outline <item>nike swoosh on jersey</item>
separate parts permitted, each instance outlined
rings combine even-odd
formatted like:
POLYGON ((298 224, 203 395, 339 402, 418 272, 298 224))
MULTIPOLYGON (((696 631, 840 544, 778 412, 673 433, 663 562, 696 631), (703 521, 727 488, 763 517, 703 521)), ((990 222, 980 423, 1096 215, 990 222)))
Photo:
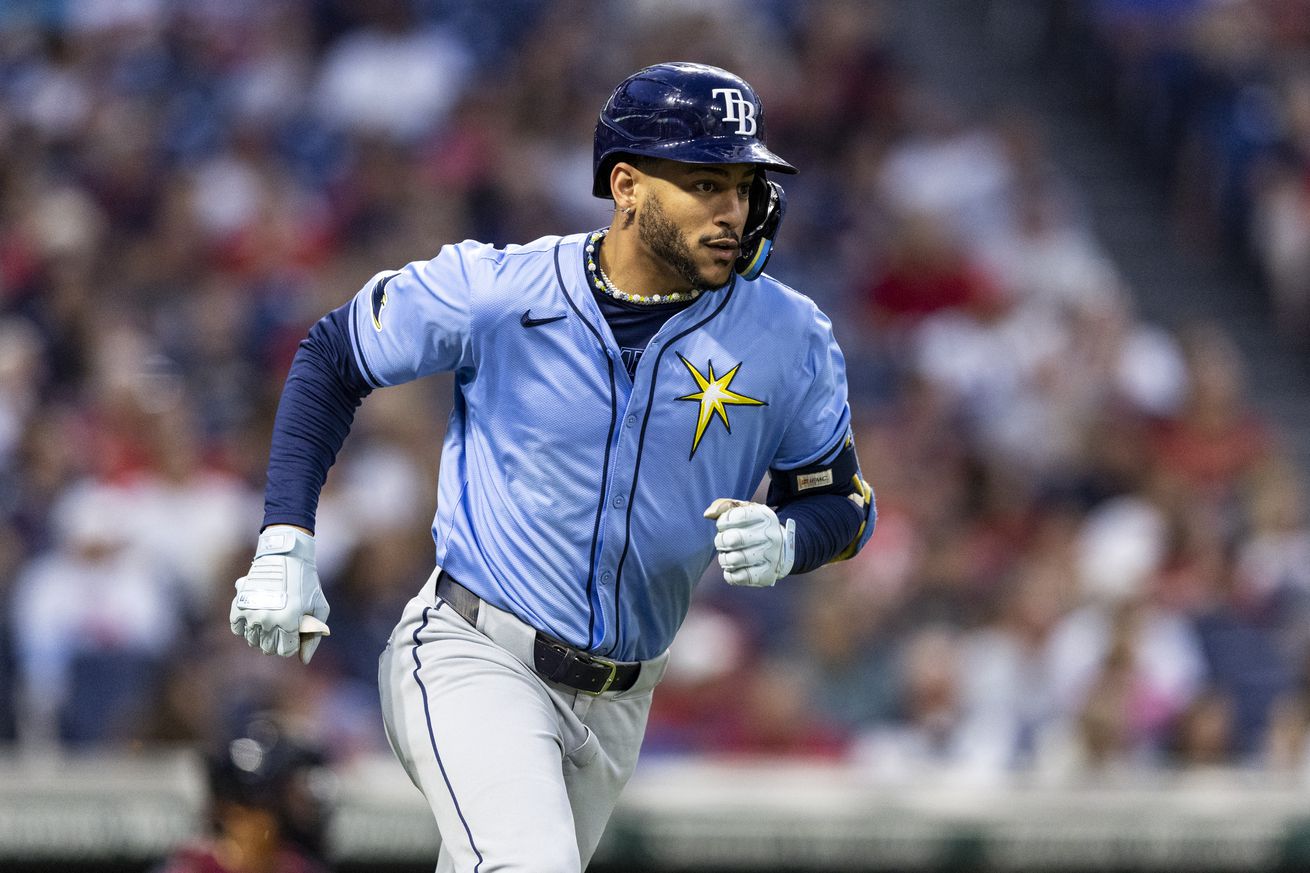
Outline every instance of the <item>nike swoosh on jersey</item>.
POLYGON ((535 327, 565 319, 567 315, 558 315, 550 317, 540 318, 532 318, 530 309, 524 312, 521 317, 520 322, 523 327, 528 328, 535 327))
POLYGON ((374 287, 371 296, 371 302, 372 320, 375 330, 380 332, 384 329, 381 321, 382 313, 387 304, 386 286, 390 281, 398 276, 400 272, 393 272, 378 281, 374 287))

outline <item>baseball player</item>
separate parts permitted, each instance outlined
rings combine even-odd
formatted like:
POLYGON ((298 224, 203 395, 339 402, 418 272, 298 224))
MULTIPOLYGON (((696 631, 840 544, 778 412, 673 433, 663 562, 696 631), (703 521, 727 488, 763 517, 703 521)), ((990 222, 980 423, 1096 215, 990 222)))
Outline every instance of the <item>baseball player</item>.
POLYGON ((434 258, 379 273, 348 303, 317 322, 295 357, 278 410, 270 456, 263 532, 249 573, 237 582, 230 626, 255 648, 308 661, 327 630, 328 606, 315 572, 313 527, 318 492, 362 398, 373 390, 442 371, 455 373, 456 399, 445 433, 434 524, 435 570, 402 615, 379 662, 382 710, 392 748, 434 813, 442 839, 438 871, 573 871, 586 867, 637 757, 654 688, 698 580, 716 555, 728 584, 762 587, 856 553, 872 532, 875 508, 853 448, 843 360, 827 319, 809 299, 762 273, 784 211, 784 190, 765 174, 797 171, 765 146, 762 103, 748 83, 721 68, 670 62, 643 69, 621 83, 603 107, 595 131, 594 194, 615 201, 610 227, 501 249, 474 241, 444 246, 434 258), (771 479, 765 503, 750 501, 767 472, 771 479))
POLYGON ((327 873, 321 860, 331 811, 330 793, 322 777, 328 758, 318 747, 295 737, 270 718, 259 715, 242 726, 242 730, 206 757, 211 835, 178 846, 153 873, 258 873, 265 870, 280 873, 327 873))

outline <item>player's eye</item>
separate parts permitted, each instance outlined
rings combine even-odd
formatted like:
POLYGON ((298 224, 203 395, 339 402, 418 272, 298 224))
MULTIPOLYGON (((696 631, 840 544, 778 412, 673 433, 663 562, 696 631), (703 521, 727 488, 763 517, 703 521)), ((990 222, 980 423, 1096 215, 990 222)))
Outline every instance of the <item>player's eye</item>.
POLYGON ((694 183, 694 189, 701 193, 712 193, 717 190, 717 186, 715 182, 708 180, 701 180, 694 183))
POLYGON ((752 185, 749 183, 744 183, 737 186, 737 194, 740 199, 747 199, 749 198, 752 185))

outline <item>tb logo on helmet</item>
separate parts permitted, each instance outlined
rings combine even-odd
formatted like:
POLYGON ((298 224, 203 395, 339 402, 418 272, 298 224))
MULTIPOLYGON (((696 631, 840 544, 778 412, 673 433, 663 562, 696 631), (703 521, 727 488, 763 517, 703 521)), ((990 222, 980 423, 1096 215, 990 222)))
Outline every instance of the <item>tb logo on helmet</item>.
POLYGON ((752 136, 756 134, 757 129, 754 103, 745 97, 740 89, 732 88, 717 88, 712 90, 712 97, 723 96, 725 105, 725 113, 722 119, 726 122, 734 122, 738 124, 737 133, 741 135, 752 136))

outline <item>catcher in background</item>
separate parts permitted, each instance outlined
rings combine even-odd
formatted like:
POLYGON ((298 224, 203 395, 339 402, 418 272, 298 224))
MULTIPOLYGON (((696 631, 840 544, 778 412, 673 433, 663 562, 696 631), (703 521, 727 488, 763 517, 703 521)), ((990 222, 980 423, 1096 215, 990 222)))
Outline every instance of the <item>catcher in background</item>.
POLYGON ((762 587, 855 553, 873 532, 873 500, 854 453, 843 358, 826 317, 810 299, 762 273, 785 210, 784 192, 767 174, 797 172, 765 146, 763 106, 750 84, 725 70, 689 62, 644 68, 620 83, 601 111, 595 133, 593 194, 615 201, 610 227, 501 248, 473 241, 444 246, 435 257, 377 274, 352 300, 317 322, 295 357, 279 406, 270 453, 264 527, 250 572, 236 583, 231 629, 265 652, 309 660, 327 630, 328 606, 315 570, 313 528, 319 491, 361 401, 370 391, 446 370, 455 373, 455 404, 445 431, 433 533, 436 568, 404 611, 379 661, 382 708, 392 748, 434 813, 442 840, 438 871, 573 871, 586 867, 637 759, 650 702, 695 585, 716 555, 728 584, 762 587), (771 480, 764 503, 750 501, 767 473, 771 480))
POLYGON ((206 760, 212 837, 179 848, 155 873, 325 873, 329 868, 323 863, 328 815, 330 777, 325 756, 317 748, 291 737, 271 720, 256 717, 238 735, 210 754, 206 760))

